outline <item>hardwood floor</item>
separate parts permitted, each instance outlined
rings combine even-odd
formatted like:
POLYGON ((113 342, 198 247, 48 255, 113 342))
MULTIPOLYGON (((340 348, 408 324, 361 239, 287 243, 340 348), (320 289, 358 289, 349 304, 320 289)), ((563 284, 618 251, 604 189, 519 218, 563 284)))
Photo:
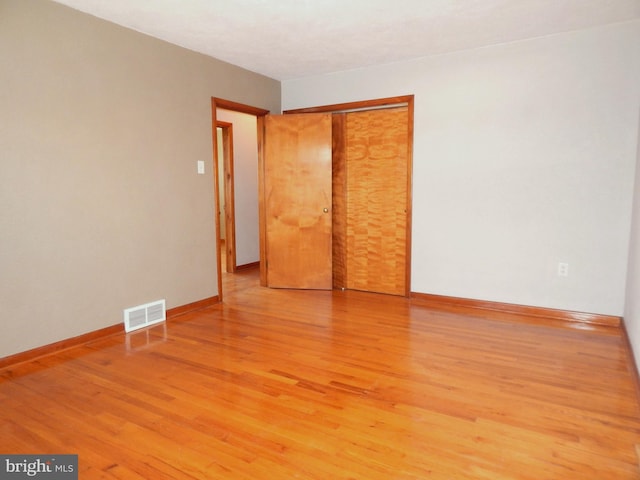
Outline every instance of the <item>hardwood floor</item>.
POLYGON ((78 453, 80 479, 452 479, 640 479, 636 449, 640 442, 640 414, 624 341, 619 328, 564 324, 482 312, 436 311, 414 306, 404 298, 363 293, 271 290, 258 287, 256 270, 225 276, 225 303, 179 317, 165 325, 126 335, 117 335, 0 371, 0 453, 78 453))

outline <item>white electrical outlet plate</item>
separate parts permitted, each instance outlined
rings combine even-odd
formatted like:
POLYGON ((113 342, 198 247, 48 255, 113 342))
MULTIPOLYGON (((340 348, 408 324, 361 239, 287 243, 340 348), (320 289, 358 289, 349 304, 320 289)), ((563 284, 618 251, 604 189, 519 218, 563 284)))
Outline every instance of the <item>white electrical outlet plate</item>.
POLYGON ((205 172, 205 165, 204 161, 200 160, 198 160, 197 163, 197 173, 200 174, 204 174, 205 172))
POLYGON ((562 262, 558 263, 558 268, 557 272, 558 276, 565 277, 567 277, 569 273, 569 264, 567 263, 562 262))

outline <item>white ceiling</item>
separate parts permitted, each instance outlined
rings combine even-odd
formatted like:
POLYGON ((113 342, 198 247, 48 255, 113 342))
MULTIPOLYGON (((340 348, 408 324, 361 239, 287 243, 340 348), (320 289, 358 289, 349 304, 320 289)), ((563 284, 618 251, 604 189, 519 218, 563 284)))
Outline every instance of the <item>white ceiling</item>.
POLYGON ((345 70, 524 39, 640 18, 640 0, 206 0, 56 0, 57 2, 169 42, 237 65, 279 80, 284 80, 345 70))

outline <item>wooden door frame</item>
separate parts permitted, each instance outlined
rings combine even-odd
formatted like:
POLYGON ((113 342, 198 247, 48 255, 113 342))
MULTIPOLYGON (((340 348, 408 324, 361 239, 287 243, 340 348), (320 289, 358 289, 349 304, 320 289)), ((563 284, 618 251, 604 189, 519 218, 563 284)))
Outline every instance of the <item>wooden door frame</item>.
MULTIPOLYGON (((216 242, 216 263, 217 273, 218 293, 219 301, 223 302, 222 273, 220 245, 221 241, 220 234, 220 215, 219 186, 218 161, 217 128, 218 123, 217 116, 217 108, 224 109, 256 116, 257 121, 258 139, 258 162, 260 198, 260 202, 262 202, 261 192, 262 186, 261 181, 262 133, 264 121, 264 116, 270 112, 264 109, 216 97, 211 97, 212 124, 213 157, 214 169, 214 187, 216 242)), ((261 216, 260 221, 261 250, 260 255, 261 262, 263 253, 262 249, 263 221, 261 216)), ((235 231, 235 220, 234 222, 234 233, 235 231)), ((234 249, 234 259, 235 257, 235 247, 234 249)))
MULTIPOLYGON (((233 148, 233 124, 229 122, 217 121, 216 127, 221 129, 222 133, 222 144, 223 160, 222 162, 223 180, 221 184, 224 191, 224 218, 226 238, 225 241, 226 273, 235 273, 236 269, 236 248, 235 225, 235 186, 233 148)), ((219 173, 219 163, 220 159, 216 156, 215 168, 219 173)))
MULTIPOLYGON (((390 108, 401 106, 407 106, 408 120, 409 126, 407 134, 407 170, 406 245, 405 296, 409 297, 411 293, 411 256, 412 240, 411 236, 412 230, 412 180, 414 116, 414 95, 408 95, 404 96, 400 96, 369 100, 297 109, 285 110, 283 114, 314 113, 347 113, 351 111, 355 111, 390 108)), ((340 126, 343 119, 336 119, 333 125, 340 126)), ((343 227, 340 223, 337 227, 343 227)))

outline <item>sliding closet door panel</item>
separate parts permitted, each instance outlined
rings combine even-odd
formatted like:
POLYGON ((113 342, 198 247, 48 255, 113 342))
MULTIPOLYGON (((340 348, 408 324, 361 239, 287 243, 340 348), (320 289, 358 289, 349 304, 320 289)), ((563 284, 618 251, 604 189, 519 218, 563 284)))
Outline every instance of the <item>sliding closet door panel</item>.
POLYGON ((296 115, 268 115, 265 120, 264 182, 266 238, 267 286, 279 288, 332 289, 332 195, 331 114, 300 114, 296 115))
POLYGON ((408 144, 409 127, 408 108, 397 108, 348 113, 346 121, 347 222, 347 265, 346 272, 347 288, 366 291, 399 295, 406 295, 407 252, 408 166, 409 159, 408 144))

